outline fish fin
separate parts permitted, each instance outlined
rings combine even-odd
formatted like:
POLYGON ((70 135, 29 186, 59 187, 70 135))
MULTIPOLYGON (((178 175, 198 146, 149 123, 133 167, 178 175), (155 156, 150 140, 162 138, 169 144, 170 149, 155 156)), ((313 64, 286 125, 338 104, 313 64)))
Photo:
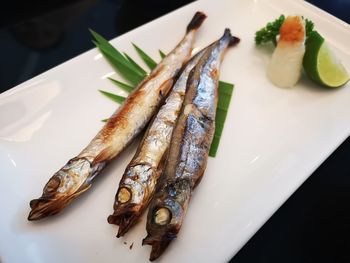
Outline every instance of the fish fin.
POLYGON ((86 185, 82 185, 72 196, 72 198, 74 198, 88 190, 91 186, 91 184, 84 184, 86 185))
POLYGON ((93 159, 91 166, 94 166, 95 164, 107 161, 111 159, 112 151, 112 147, 108 147, 104 149, 93 159))
POLYGON ((196 12, 194 16, 188 25, 187 28, 186 32, 188 33, 189 31, 198 29, 207 16, 202 12, 198 12, 200 11, 196 12))
POLYGON ((230 38, 229 42, 229 46, 231 47, 237 45, 240 41, 240 39, 239 38, 232 35, 230 29, 226 28, 224 32, 224 36, 222 37, 228 37, 230 38))
POLYGON ((168 93, 171 89, 173 85, 174 81, 174 79, 172 78, 167 80, 161 85, 161 86, 159 90, 160 94, 161 97, 164 98, 166 97, 168 93))

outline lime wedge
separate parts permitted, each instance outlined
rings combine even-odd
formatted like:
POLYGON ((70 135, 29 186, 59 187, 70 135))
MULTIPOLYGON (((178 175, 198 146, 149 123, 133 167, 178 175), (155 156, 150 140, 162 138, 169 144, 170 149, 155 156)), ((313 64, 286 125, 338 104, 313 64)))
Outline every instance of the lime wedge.
POLYGON ((337 58, 331 51, 327 45, 324 38, 317 32, 313 31, 309 36, 305 44, 305 54, 303 60, 303 65, 304 69, 308 76, 316 82, 320 84, 330 88, 334 88, 339 87, 345 84, 349 81, 349 75, 345 68, 337 58))

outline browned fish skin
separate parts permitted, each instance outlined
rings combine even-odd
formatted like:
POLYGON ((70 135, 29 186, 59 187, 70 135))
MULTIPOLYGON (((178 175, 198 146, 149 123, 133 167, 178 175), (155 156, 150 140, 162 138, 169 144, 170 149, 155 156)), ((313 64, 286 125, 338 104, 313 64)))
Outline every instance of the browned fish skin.
POLYGON ((139 147, 134 157, 127 167, 119 184, 119 188, 115 197, 114 208, 113 214, 108 217, 108 222, 112 224, 118 224, 119 228, 117 237, 124 235, 136 222, 147 207, 153 195, 159 175, 160 175, 164 166, 164 158, 170 143, 171 135, 182 105, 186 89, 186 85, 189 73, 199 60, 204 51, 203 49, 191 59, 185 66, 166 100, 165 104, 161 107, 157 114, 149 126, 139 147))
POLYGON ((197 12, 193 18, 182 41, 176 46, 174 50, 165 57, 150 74, 138 86, 119 109, 115 112, 102 129, 82 152, 76 157, 70 160, 66 165, 53 175, 44 188, 43 193, 41 197, 30 202, 31 211, 27 220, 38 220, 58 213, 78 196, 82 193, 90 188, 93 180, 107 164, 112 159, 118 155, 142 130, 156 112, 159 106, 172 86, 174 78, 178 73, 182 66, 190 57, 191 52, 197 29, 198 29, 206 16, 202 12, 197 12))
POLYGON ((152 250, 150 256, 151 261, 155 260, 162 254, 169 244, 177 235, 183 222, 191 196, 193 190, 200 181, 205 170, 210 146, 213 138, 215 127, 215 117, 218 92, 217 90, 221 61, 227 47, 238 43, 239 39, 231 35, 229 30, 226 29, 224 35, 217 41, 211 45, 191 72, 187 84, 187 90, 181 112, 173 133, 169 153, 164 172, 161 177, 155 194, 151 202, 148 214, 147 223, 147 237, 143 240, 143 244, 147 244, 152 246, 152 250))

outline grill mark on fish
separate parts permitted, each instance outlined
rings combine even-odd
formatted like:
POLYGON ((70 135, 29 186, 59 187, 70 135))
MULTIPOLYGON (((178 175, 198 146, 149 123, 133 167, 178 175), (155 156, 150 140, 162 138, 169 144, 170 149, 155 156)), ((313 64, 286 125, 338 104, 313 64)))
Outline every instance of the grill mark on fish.
POLYGON ((170 89, 174 78, 178 73, 184 63, 189 59, 197 30, 206 17, 202 12, 197 12, 194 17, 185 36, 175 48, 157 66, 148 77, 145 78, 119 108, 110 118, 102 129, 82 152, 70 161, 50 178, 49 182, 45 186, 41 197, 30 202, 31 210, 27 220, 37 220, 58 213, 78 196, 85 191, 89 189, 94 178, 99 175, 102 169, 128 145, 143 129, 155 113, 170 89))
POLYGON ((162 174, 158 184, 157 189, 151 202, 147 218, 147 235, 142 244, 152 245, 152 250, 150 256, 151 261, 157 259, 164 251, 173 239, 175 239, 182 225, 193 190, 198 185, 202 178, 205 170, 210 146, 214 135, 215 127, 215 115, 217 103, 219 70, 223 56, 227 47, 238 43, 238 38, 232 36, 227 28, 224 35, 207 49, 191 72, 187 84, 187 90, 179 118, 173 131, 168 157, 163 174, 162 174))

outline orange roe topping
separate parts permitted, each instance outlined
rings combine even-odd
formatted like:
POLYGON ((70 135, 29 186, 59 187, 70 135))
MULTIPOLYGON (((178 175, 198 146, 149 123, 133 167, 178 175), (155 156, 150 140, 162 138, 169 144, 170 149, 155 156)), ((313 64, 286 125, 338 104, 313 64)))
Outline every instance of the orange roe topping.
POLYGON ((304 41, 305 33, 305 27, 301 17, 297 16, 288 16, 285 20, 280 29, 280 41, 293 42, 302 42, 304 41))

